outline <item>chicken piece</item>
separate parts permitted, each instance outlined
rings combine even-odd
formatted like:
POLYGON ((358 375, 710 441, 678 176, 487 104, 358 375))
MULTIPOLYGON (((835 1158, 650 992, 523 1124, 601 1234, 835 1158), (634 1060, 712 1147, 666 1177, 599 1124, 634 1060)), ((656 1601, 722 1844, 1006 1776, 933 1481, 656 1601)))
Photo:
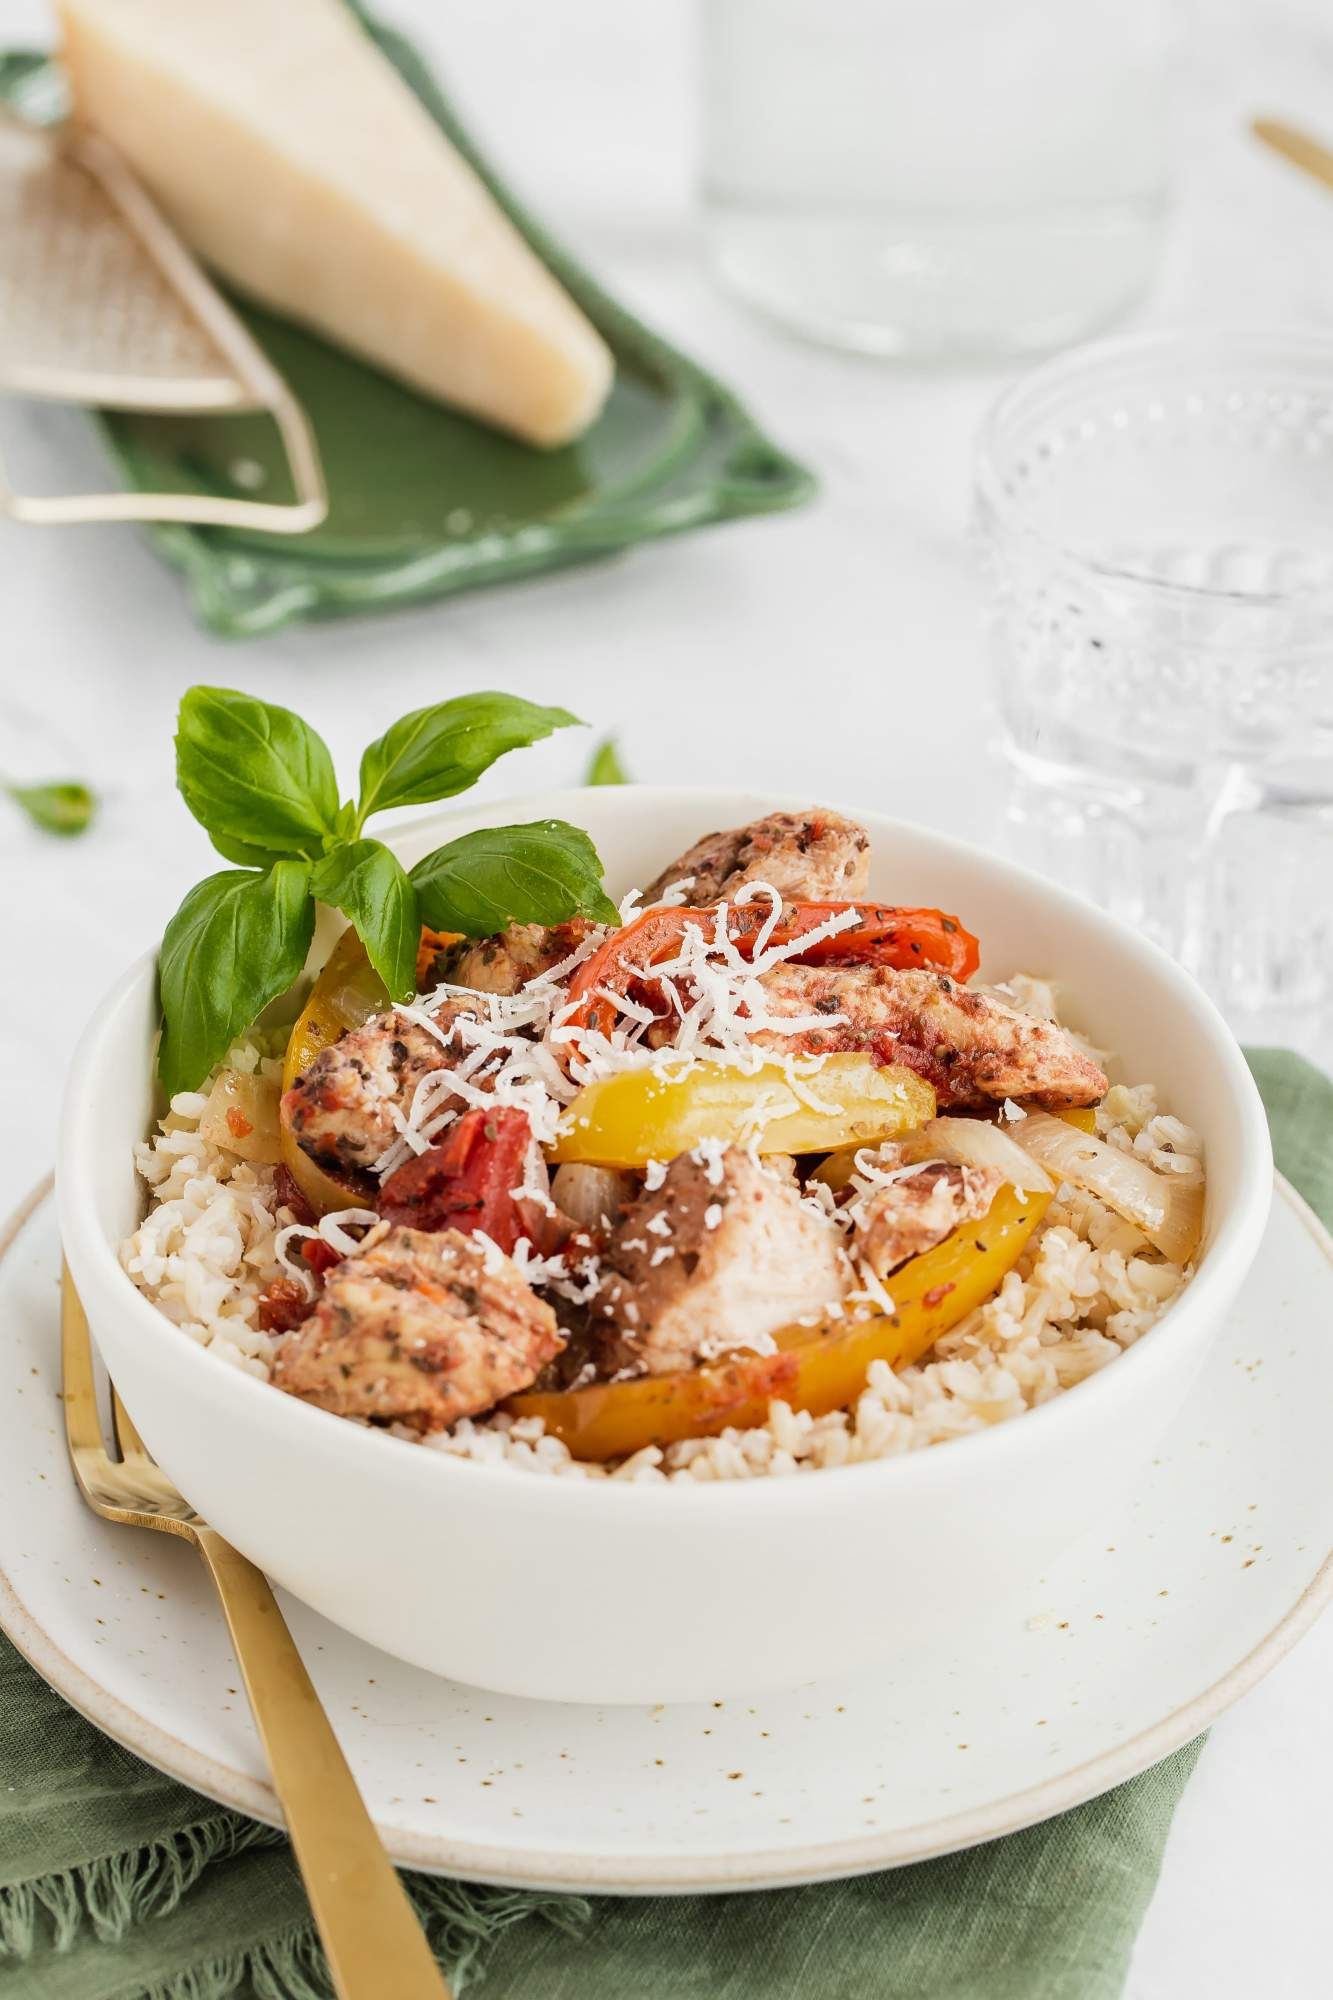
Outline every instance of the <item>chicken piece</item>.
POLYGON ((748 882, 761 881, 773 887, 786 902, 861 898, 867 894, 869 873, 869 836, 861 826, 828 809, 812 808, 803 813, 777 812, 736 829, 706 835, 661 873, 642 893, 645 906, 659 901, 671 884, 688 877, 695 878, 683 898, 688 907, 700 908, 733 895, 748 882))
MULTIPOLYGON (((332 1170, 369 1170, 398 1136, 393 1111, 406 1115, 422 1078, 460 1065, 470 1048, 456 1031, 458 1022, 477 1018, 477 1011, 465 1002, 443 1004, 433 1015, 445 1040, 396 1011, 378 1015, 326 1047, 283 1096, 280 1115, 305 1153, 332 1170)), ((485 1088, 485 1074, 475 1074, 471 1082, 485 1088)))
POLYGON ((808 966, 786 963, 761 976, 771 1017, 830 1015, 829 1027, 807 1027, 788 1033, 777 1027, 755 1030, 754 1041, 800 1055, 867 1050, 882 1064, 905 1064, 934 1086, 940 1105, 982 1109, 1009 1096, 1053 1109, 1096 1103, 1109 1088, 1106 1076, 1065 1031, 1054 1024, 1023 1015, 989 995, 968 990, 947 974, 872 966, 808 966))
POLYGON ((498 935, 481 939, 466 939, 438 957, 433 966, 433 979, 487 993, 510 996, 569 957, 598 926, 586 919, 579 918, 551 927, 534 924, 514 924, 498 935))
POLYGON ((850 1277, 834 1225, 802 1204, 795 1187, 771 1179, 743 1150, 733 1147, 710 1159, 685 1153, 671 1162, 660 1188, 639 1198, 614 1234, 604 1258, 599 1310, 613 1324, 604 1337, 601 1356, 604 1369, 664 1374, 683 1370, 729 1349, 745 1347, 768 1351, 773 1331, 841 1299, 850 1277))
POLYGON ((986 1215, 1004 1179, 997 1170, 932 1162, 882 1187, 866 1198, 856 1217, 855 1254, 881 1281, 909 1259, 934 1247, 963 1223, 986 1215))
POLYGON ((282 1344, 274 1365, 274 1381, 285 1390, 335 1414, 384 1423, 397 1422, 423 1433, 445 1428, 529 1386, 562 1345, 556 1318, 505 1255, 451 1229, 437 1234, 381 1223, 367 1235, 357 1251, 330 1271, 313 1314, 282 1344))

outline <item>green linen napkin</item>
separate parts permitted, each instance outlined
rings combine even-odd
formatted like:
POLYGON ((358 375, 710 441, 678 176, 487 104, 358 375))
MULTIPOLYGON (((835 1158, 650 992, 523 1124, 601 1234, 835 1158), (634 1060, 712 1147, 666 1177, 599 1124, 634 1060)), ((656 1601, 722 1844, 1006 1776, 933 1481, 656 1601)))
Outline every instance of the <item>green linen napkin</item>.
MULTIPOLYGON (((1173 1812, 1202 1745, 1200 1740, 1098 1799, 1038 1826, 967 1852, 856 1880, 742 1896, 584 1899, 471 1886, 412 1874, 406 1880, 443 1965, 478 2000, 682 2000, 861 2000, 1116 2000, 1157 1874, 1173 1812)), ((122 1751, 77 1715, 0 1638, 0 2000, 325 2000, 330 1991, 298 1878, 281 1835, 203 1800, 122 1751)), ((1249 1057, 1269 1112, 1278 1165, 1327 1223, 1333 1223, 1333 1083, 1289 1053, 1258 1050, 1249 1057)))

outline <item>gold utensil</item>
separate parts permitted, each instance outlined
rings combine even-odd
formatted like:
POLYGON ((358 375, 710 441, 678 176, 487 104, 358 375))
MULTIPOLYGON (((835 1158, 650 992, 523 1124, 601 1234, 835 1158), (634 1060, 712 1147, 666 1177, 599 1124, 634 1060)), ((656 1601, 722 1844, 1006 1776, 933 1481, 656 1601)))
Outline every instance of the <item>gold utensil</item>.
MULTIPOLYGON (((327 494, 315 441, 304 411, 247 330, 114 150, 95 134, 71 128, 48 129, 0 114, 0 391, 39 399, 162 414, 267 411, 278 428, 291 470, 295 501, 268 501, 249 494, 113 492, 53 495, 21 493, 10 487, 0 465, 0 513, 36 523, 126 520, 184 521, 287 534, 305 533, 327 516, 327 494)), ((255 469, 239 460, 232 477, 242 490, 255 469)))
POLYGON ((1255 136, 1294 165, 1333 189, 1333 151, 1299 128, 1281 120, 1257 116, 1252 122, 1251 128, 1255 136))
POLYGON ((160 1530, 182 1537, 199 1551, 215 1584, 339 2000, 449 2000, 448 1989, 381 1842, 266 1578, 196 1514, 151 1458, 113 1387, 113 1414, 119 1459, 106 1450, 98 1407, 88 1322, 68 1267, 62 1271, 62 1383, 66 1434, 76 1482, 90 1507, 109 1522, 160 1530))

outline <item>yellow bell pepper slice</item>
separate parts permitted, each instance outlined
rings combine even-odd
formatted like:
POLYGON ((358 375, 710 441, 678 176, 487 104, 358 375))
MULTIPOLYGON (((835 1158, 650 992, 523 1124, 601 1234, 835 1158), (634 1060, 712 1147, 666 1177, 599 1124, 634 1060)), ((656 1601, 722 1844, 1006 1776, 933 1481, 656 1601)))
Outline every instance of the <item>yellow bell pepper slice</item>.
MULTIPOLYGON (((388 991, 370 965, 360 938, 350 926, 337 941, 317 978, 303 1010, 291 1032, 284 1058, 282 1085, 284 1093, 304 1074, 324 1048, 390 1005, 388 991)), ((355 1187, 330 1175, 303 1151, 284 1117, 280 1135, 281 1159, 307 1201, 318 1215, 357 1204, 361 1199, 355 1187)))
POLYGON ((827 1109, 816 1110, 801 1099, 782 1065, 774 1063, 749 1074, 721 1063, 704 1060, 685 1070, 636 1069, 586 1087, 566 1110, 551 1158, 558 1163, 573 1162, 629 1169, 673 1158, 706 1140, 755 1145, 761 1154, 821 1153, 845 1146, 874 1144, 912 1129, 934 1116, 935 1098, 932 1087, 906 1067, 876 1065, 869 1055, 852 1053, 830 1055, 802 1083, 827 1109))
POLYGON ((1023 1194, 1008 1185, 999 1190, 986 1216, 961 1227, 934 1248, 909 1261, 887 1281, 895 1310, 863 1320, 834 1322, 821 1331, 795 1326, 776 1334, 777 1354, 761 1355, 738 1350, 700 1369, 561 1392, 523 1392, 503 1405, 515 1417, 540 1417, 577 1459, 603 1461, 624 1457, 646 1446, 763 1424, 774 1399, 818 1416, 853 1404, 863 1388, 871 1362, 881 1359, 897 1370, 919 1361, 940 1337, 991 1296, 1017 1261, 1050 1202, 1050 1194, 1023 1194))

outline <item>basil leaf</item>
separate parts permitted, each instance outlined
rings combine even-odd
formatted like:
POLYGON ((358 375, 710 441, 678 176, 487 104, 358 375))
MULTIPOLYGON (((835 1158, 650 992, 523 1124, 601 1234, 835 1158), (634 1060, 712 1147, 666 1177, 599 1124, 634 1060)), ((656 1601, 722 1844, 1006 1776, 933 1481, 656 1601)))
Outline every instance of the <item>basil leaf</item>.
POLYGON ((460 697, 405 715, 363 753, 360 771, 360 823, 381 810, 441 800, 466 790, 503 754, 547 737, 559 728, 584 725, 566 709, 541 707, 504 693, 490 692, 460 697))
POLYGON ((494 935, 514 922, 554 925, 580 914, 614 925, 619 914, 601 887, 602 865, 587 833, 557 819, 534 823, 481 830, 458 838, 425 857, 412 871, 423 921, 433 928, 476 936, 494 935))
POLYGON ((293 712, 236 691, 196 685, 181 701, 177 735, 177 785, 189 810, 206 828, 215 847, 229 859, 263 867, 285 856, 317 856, 336 825, 339 804, 333 762, 321 737, 293 712))
POLYGON ((396 856, 377 839, 362 839, 329 854, 317 865, 310 882, 313 896, 341 910, 348 917, 366 947, 370 961, 394 1000, 409 998, 415 990, 415 969, 421 929, 415 887, 396 856))
POLYGON ((65 836, 77 835, 87 828, 96 809, 97 799, 89 787, 76 780, 28 786, 8 784, 3 788, 37 826, 47 831, 65 836))
POLYGON ((608 738, 599 745, 589 763, 584 782, 589 786, 624 785, 631 782, 621 762, 614 738, 608 738))
POLYGON ((284 858, 267 872, 223 871, 200 882, 186 896, 164 933, 159 962, 159 985, 165 1022, 158 1058, 158 1073, 168 1094, 197 1087, 235 1039, 250 1027, 266 1005, 289 988, 302 970, 312 937, 314 917, 308 865, 284 858))

